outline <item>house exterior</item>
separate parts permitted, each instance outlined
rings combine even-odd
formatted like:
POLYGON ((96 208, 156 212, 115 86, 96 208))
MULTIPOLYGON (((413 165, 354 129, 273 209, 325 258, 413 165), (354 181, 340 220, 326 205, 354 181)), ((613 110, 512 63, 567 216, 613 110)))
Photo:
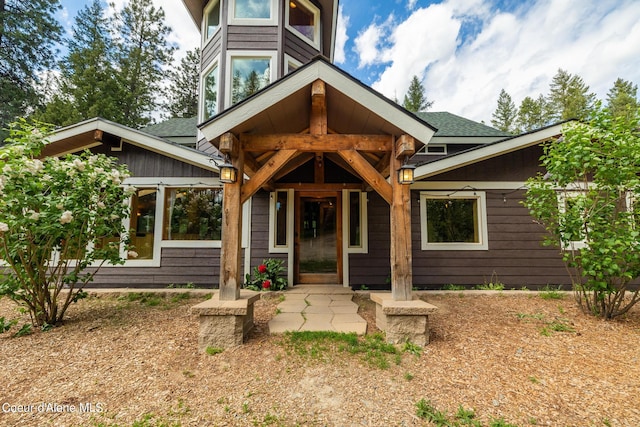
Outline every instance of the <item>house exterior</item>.
POLYGON ((490 282, 512 287, 570 283, 558 250, 540 245, 543 230, 521 204, 526 179, 540 172, 541 144, 561 135, 561 124, 514 137, 447 112, 412 114, 332 65, 338 2, 333 0, 264 0, 256 3, 243 0, 183 0, 184 5, 202 32, 201 89, 200 115, 197 120, 177 119, 138 131, 98 118, 57 130, 44 155, 57 155, 87 149, 115 156, 128 165, 133 176, 124 183, 138 189, 131 201, 131 216, 127 223, 139 256, 118 267, 102 267, 92 286, 164 287, 177 284, 220 288, 220 299, 237 300, 244 276, 267 257, 284 260, 290 284, 337 284, 354 288, 391 289, 396 300, 411 300, 411 288, 436 289, 449 284, 472 286, 490 282), (234 183, 220 181, 221 165, 231 164, 241 176, 234 183), (413 183, 402 183, 397 173, 408 164, 416 165, 413 183))

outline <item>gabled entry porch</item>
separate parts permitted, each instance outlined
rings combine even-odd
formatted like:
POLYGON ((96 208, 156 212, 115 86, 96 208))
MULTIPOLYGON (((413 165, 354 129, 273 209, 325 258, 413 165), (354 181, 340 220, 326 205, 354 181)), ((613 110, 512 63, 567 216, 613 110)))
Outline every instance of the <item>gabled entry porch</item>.
POLYGON ((389 204, 391 227, 390 261, 392 301, 404 302, 403 306, 419 304, 412 296, 411 209, 409 185, 400 183, 398 173, 411 155, 434 134, 434 129, 407 112, 346 75, 322 59, 318 59, 201 126, 201 130, 209 142, 226 156, 240 178, 225 184, 224 194, 219 302, 248 299, 241 290, 243 279, 241 265, 242 205, 250 200, 260 189, 273 192, 288 190, 295 200, 294 244, 289 247, 288 268, 297 283, 343 283, 348 276, 348 260, 345 256, 344 222, 339 214, 345 190, 352 189, 365 193, 373 191, 389 204), (336 179, 335 173, 327 173, 329 163, 351 178, 336 179))

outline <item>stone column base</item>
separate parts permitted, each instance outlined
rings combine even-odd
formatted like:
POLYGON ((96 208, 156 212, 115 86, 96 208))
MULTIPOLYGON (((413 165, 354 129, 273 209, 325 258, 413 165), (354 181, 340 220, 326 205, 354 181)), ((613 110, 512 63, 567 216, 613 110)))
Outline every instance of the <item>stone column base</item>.
POLYGON ((191 312, 199 316, 199 324, 198 346, 200 352, 205 352, 208 347, 221 348, 225 349, 242 344, 247 334, 253 327, 253 305, 255 301, 260 299, 260 293, 247 290, 240 290, 240 299, 232 301, 220 301, 218 291, 210 299, 192 307, 191 312))
POLYGON ((428 315, 437 310, 437 307, 419 299, 414 299, 410 301, 394 301, 391 293, 371 293, 370 297, 376 304, 376 326, 386 332, 386 338, 389 343, 398 344, 408 341, 421 346, 429 344, 429 326, 428 315))

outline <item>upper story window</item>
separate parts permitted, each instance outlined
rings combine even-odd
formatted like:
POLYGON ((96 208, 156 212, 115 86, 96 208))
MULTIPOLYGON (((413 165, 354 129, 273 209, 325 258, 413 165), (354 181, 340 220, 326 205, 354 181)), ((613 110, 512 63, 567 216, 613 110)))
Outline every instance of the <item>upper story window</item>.
POLYGON ((202 121, 205 121, 214 116, 218 111, 218 94, 219 90, 218 79, 219 70, 218 61, 214 61, 213 65, 209 69, 203 76, 201 88, 202 88, 202 93, 201 97, 202 101, 202 121))
POLYGON ((220 0, 211 0, 207 6, 204 11, 204 29, 203 33, 205 38, 205 42, 207 41, 216 33, 220 26, 220 0))
POLYGON ((230 106, 252 95, 269 84, 276 73, 273 68, 275 63, 275 53, 267 52, 243 52, 243 55, 238 55, 230 54, 230 61, 229 59, 231 78, 229 79, 230 84, 228 100, 230 106))
POLYGON ((230 3, 230 12, 229 17, 230 24, 247 25, 277 25, 277 15, 276 10, 277 0, 232 0, 230 3))
POLYGON ((289 0, 287 10, 286 22, 289 29, 293 32, 316 48, 320 49, 320 27, 319 23, 320 17, 320 10, 307 0, 289 0))

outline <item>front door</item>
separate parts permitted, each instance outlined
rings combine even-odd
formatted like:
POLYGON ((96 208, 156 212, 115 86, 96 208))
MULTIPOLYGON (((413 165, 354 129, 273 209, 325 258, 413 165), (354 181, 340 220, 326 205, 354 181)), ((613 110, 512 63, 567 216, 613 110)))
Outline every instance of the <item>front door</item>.
POLYGON ((309 284, 314 283, 321 284, 342 284, 342 263, 341 200, 340 193, 334 192, 296 192, 296 198, 295 269, 296 283, 309 284))

